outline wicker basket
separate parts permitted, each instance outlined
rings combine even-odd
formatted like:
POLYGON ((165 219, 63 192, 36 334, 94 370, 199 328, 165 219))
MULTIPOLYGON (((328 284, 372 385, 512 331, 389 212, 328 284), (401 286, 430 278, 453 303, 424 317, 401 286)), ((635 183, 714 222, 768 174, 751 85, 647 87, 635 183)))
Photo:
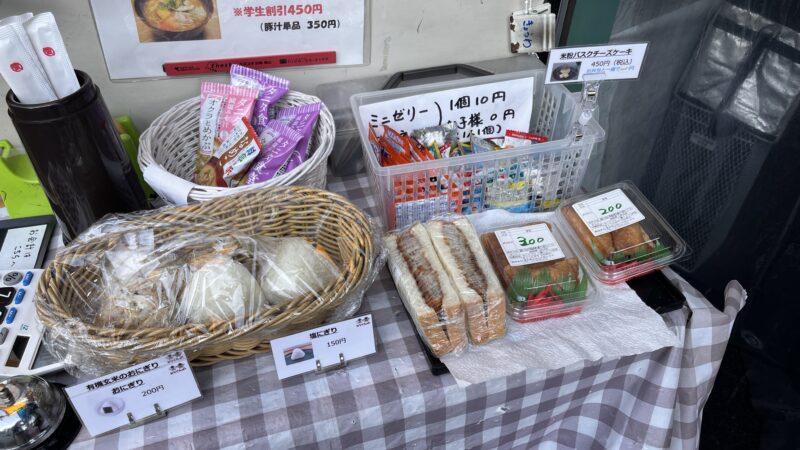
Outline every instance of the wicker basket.
POLYGON ((115 329, 97 326, 81 317, 82 295, 99 275, 99 268, 94 265, 80 265, 83 256, 113 248, 122 233, 105 234, 68 247, 58 255, 43 273, 37 291, 37 311, 41 322, 51 335, 47 340, 50 348, 66 348, 68 352, 84 352, 101 359, 104 367, 125 367, 179 349, 186 350, 193 365, 209 365, 223 360, 240 358, 270 350, 269 341, 274 338, 317 326, 346 309, 349 316, 359 307, 361 299, 353 300, 374 278, 381 257, 371 221, 363 212, 340 195, 308 187, 272 187, 186 206, 165 208, 133 218, 125 224, 137 228, 154 228, 155 239, 190 234, 193 230, 208 233, 210 229, 221 237, 233 235, 284 237, 302 237, 314 244, 321 245, 341 270, 342 276, 320 295, 310 294, 278 306, 266 306, 258 315, 237 321, 219 321, 209 325, 189 324, 168 328, 115 329), (182 224, 174 226, 163 226, 164 222, 182 224), (198 225, 187 226, 187 219, 198 225))
MULTIPOLYGON (((167 186, 152 185, 153 183, 174 184, 192 180, 195 168, 196 152, 199 145, 200 96, 180 102, 155 119, 148 129, 143 132, 140 138, 138 161, 145 174, 149 166, 157 166, 169 173, 156 181, 148 180, 156 191, 163 192, 167 186)), ((309 158, 290 172, 261 183, 231 188, 193 185, 188 195, 188 201, 206 201, 214 198, 268 186, 279 186, 296 185, 325 188, 327 169, 327 159, 332 150, 335 134, 335 125, 330 112, 323 103, 311 142, 309 158)), ((321 102, 319 98, 294 91, 290 91, 277 103, 277 107, 297 106, 312 103, 321 102)))

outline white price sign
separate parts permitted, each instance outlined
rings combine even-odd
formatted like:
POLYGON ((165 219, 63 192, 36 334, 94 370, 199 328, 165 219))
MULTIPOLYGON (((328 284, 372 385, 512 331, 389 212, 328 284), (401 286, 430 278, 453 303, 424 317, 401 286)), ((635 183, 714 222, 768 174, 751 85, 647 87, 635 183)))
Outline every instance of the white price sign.
POLYGON ((468 137, 471 133, 484 137, 497 137, 505 135, 506 130, 529 130, 533 105, 534 77, 529 77, 482 84, 409 96, 360 106, 359 111, 362 123, 375 129, 378 136, 383 134, 383 125, 387 125, 400 132, 410 133, 416 129, 453 123, 458 130, 462 139, 468 137))
POLYGON ((574 204, 573 208, 595 237, 612 232, 645 219, 645 217, 620 188, 608 192, 574 204))
POLYGON ((162 412, 199 398, 201 394, 185 353, 180 350, 156 359, 119 371, 68 387, 66 393, 78 415, 92 437, 130 424, 131 419, 137 422, 156 414, 156 404, 162 412))
POLYGON ((555 84, 581 82, 589 80, 609 80, 632 79, 638 78, 643 63, 648 43, 636 43, 635 44, 607 45, 602 45, 582 47, 556 48, 550 51, 546 74, 545 84, 555 84))
POLYGON ((9 229, 2 241, 2 245, 0 248, 0 269, 7 270, 21 270, 32 269, 36 267, 36 262, 42 245, 47 245, 43 240, 45 235, 46 225, 39 225, 35 226, 9 229))
MULTIPOLYGON (((168 72, 164 64, 201 61, 222 67, 208 67, 213 72, 226 72, 231 59, 267 57, 271 55, 286 55, 265 68, 312 64, 326 64, 329 60, 319 60, 302 56, 322 52, 335 52, 335 65, 359 65, 365 62, 364 42, 365 0, 308 0, 304 1, 260 0, 91 0, 91 5, 111 80, 147 77, 164 77, 168 72)), ((179 66, 175 70, 186 70, 179 66)))
POLYGON ((372 316, 369 314, 340 322, 334 323, 280 338, 271 341, 271 347, 279 379, 283 379, 293 376, 317 370, 317 361, 322 369, 340 364, 340 353, 346 362, 375 353, 376 349, 372 316))
POLYGON ((528 226, 494 231, 510 266, 520 266, 561 259, 565 256, 547 224, 542 223, 528 226))

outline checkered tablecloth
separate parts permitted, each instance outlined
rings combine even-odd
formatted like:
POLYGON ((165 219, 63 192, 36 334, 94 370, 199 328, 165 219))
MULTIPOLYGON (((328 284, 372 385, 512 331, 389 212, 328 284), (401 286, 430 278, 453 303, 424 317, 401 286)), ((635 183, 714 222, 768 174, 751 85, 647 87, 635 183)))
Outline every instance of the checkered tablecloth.
MULTIPOLYGON (((72 448, 126 449, 143 447, 153 449, 286 448, 534 448, 694 448, 698 444, 702 409, 710 393, 736 315, 744 303, 744 293, 735 282, 729 286, 724 313, 717 310, 687 283, 668 270, 667 275, 679 284, 687 298, 688 307, 662 316, 680 339, 681 346, 619 359, 588 362, 541 374, 537 371, 526 372, 461 389, 450 375, 433 376, 388 271, 384 271, 365 296, 361 312, 372 312, 378 340, 378 353, 350 363, 345 370, 278 381, 271 355, 259 355, 195 370, 203 398, 170 412, 168 416, 144 425, 93 439, 83 429, 72 448)), ((330 180, 329 189, 344 194, 361 207, 375 214, 366 176, 330 180)))

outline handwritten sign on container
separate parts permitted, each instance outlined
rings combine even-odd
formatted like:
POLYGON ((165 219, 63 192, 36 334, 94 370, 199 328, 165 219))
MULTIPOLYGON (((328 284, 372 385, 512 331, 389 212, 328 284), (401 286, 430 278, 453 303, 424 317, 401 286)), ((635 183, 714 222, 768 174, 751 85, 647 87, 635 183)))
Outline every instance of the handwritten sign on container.
POLYGON ((387 125, 401 132, 409 133, 420 128, 454 123, 463 140, 472 133, 482 137, 496 137, 503 136, 507 129, 522 131, 529 131, 533 107, 534 77, 529 77, 408 96, 360 106, 359 113, 363 123, 373 128, 379 137, 383 132, 383 125, 387 125))

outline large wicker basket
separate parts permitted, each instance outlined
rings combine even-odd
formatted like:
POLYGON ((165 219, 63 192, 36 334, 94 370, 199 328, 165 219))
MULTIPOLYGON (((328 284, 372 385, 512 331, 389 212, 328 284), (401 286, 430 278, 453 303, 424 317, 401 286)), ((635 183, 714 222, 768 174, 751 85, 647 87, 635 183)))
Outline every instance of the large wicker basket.
MULTIPOLYGON (((156 191, 163 192, 169 189, 169 185, 184 184, 193 179, 196 157, 196 151, 199 146, 199 131, 200 97, 195 97, 177 104, 155 119, 149 127, 141 134, 138 161, 146 177, 150 166, 155 166, 165 170, 168 174, 155 180, 149 176, 148 180, 156 191), (164 186, 152 185, 161 182, 164 186)), ((331 113, 323 103, 316 128, 311 140, 310 153, 308 160, 289 172, 262 183, 231 188, 206 186, 194 184, 188 194, 188 202, 205 201, 214 198, 268 186, 278 186, 297 185, 324 188, 326 183, 327 167, 327 159, 332 150, 335 134, 335 126, 331 113)), ((290 91, 277 103, 278 107, 296 106, 319 102, 319 98, 294 91, 290 91)))
POLYGON ((141 229, 154 227, 156 243, 163 237, 184 236, 195 231, 223 236, 235 235, 282 237, 302 237, 324 249, 341 270, 342 277, 320 295, 307 295, 279 306, 266 306, 256 316, 237 321, 221 321, 212 325, 188 324, 170 328, 115 329, 97 326, 80 316, 82 296, 101 270, 95 265, 81 265, 83 256, 112 249, 121 233, 108 233, 71 245, 59 254, 43 273, 37 291, 37 313, 49 335, 46 339, 50 348, 67 348, 67 352, 81 351, 103 359, 102 367, 125 367, 174 350, 185 349, 193 365, 209 365, 223 360, 241 358, 255 353, 269 351, 269 340, 319 325, 345 309, 350 316, 360 305, 361 298, 352 299, 374 279, 381 258, 374 227, 368 216, 340 195, 308 187, 272 187, 181 207, 166 208, 134 218, 125 224, 141 229), (181 222, 179 226, 163 226, 165 221, 171 223, 181 222), (60 339, 60 347, 52 343, 60 339), (187 221, 198 225, 187 225, 187 221))

